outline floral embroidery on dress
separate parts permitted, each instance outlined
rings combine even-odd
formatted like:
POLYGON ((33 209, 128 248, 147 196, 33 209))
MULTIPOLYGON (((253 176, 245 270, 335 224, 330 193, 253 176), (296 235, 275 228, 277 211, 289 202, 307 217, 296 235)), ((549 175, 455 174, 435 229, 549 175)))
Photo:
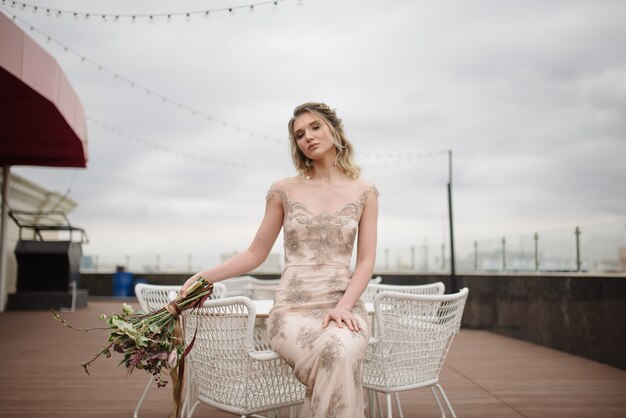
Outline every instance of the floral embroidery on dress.
POLYGON ((289 281, 285 290, 287 295, 285 299, 286 302, 295 305, 303 304, 311 300, 312 296, 311 291, 304 290, 302 284, 303 284, 302 279, 298 278, 297 270, 292 276, 289 281))
POLYGON ((313 349, 313 344, 318 337, 322 334, 323 330, 321 329, 316 329, 309 327, 300 327, 297 334, 296 341, 300 346, 302 350, 308 349, 309 351, 313 349))
POLYGON ((286 335, 284 333, 284 328, 286 324, 286 320, 283 312, 277 312, 272 315, 271 321, 269 321, 268 330, 268 335, 270 340, 273 340, 277 338, 286 339, 286 335))
MULTIPOLYGON (((318 413, 320 403, 320 399, 319 395, 314 395, 316 396, 312 396, 311 403, 311 416, 314 418, 318 416, 317 411, 318 413)), ((310 392, 309 397, 311 397, 312 393, 311 394, 310 392)))
POLYGON ((358 359, 353 365, 352 369, 354 382, 355 387, 359 387, 362 385, 363 377, 363 359, 358 359))
POLYGON ((314 261, 318 264, 322 264, 327 261, 328 255, 333 249, 341 247, 352 246, 351 243, 344 242, 344 240, 341 228, 344 224, 335 217, 327 213, 323 213, 312 218, 306 228, 308 232, 305 241, 310 249, 314 251, 310 261, 314 261))
POLYGON ((345 283, 338 271, 335 271, 332 277, 328 282, 328 285, 330 289, 334 291, 341 290, 345 290, 345 283))
POLYGON ((316 307, 306 311, 305 315, 312 318, 321 319, 325 317, 328 312, 329 308, 316 307))
POLYGON ((334 366, 334 364, 340 356, 344 350, 345 346, 341 340, 335 335, 331 335, 326 341, 320 355, 320 359, 321 367, 330 372, 334 366))
POLYGON ((301 246, 300 241, 295 230, 291 230, 284 233, 284 247, 286 251, 288 251, 295 256, 304 257, 301 246))
POLYGON ((343 410, 347 408, 347 405, 343 401, 343 386, 340 386, 337 390, 332 393, 331 398, 324 418, 336 418, 342 415, 343 410))

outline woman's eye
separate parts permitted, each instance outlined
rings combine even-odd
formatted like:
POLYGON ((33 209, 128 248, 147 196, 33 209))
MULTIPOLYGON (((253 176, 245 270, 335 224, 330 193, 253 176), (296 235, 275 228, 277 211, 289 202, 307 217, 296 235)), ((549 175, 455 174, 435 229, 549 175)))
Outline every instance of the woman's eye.
POLYGON ((301 139, 303 137, 303 133, 297 133, 296 135, 296 139, 301 139))

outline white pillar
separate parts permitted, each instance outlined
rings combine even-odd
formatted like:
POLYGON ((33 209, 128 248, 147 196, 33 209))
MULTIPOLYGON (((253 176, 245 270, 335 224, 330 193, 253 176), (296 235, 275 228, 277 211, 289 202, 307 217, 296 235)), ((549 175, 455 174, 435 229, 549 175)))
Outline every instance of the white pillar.
POLYGON ((0 223, 0 312, 5 312, 7 287, 6 283, 7 279, 6 268, 7 261, 6 240, 6 233, 8 217, 8 202, 7 200, 9 192, 10 172, 10 166, 6 165, 3 168, 2 202, 1 206, 0 223))

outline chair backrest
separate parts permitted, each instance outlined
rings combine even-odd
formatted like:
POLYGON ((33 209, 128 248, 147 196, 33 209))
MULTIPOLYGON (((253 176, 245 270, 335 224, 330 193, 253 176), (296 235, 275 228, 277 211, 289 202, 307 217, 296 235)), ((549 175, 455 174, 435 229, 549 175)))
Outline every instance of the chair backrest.
POLYGON ((185 337, 187 346, 195 335, 194 345, 189 354, 186 361, 190 362, 193 376, 200 398, 206 402, 236 408, 251 394, 246 393, 246 383, 250 377, 250 353, 253 349, 253 334, 256 315, 255 307, 251 300, 242 296, 206 301, 201 308, 184 311, 185 337))
POLYGON ((373 302, 376 295, 381 292, 386 291, 393 291, 411 294, 430 295, 442 295, 445 291, 445 285, 441 282, 439 282, 421 285, 394 285, 374 283, 370 282, 363 293, 361 298, 366 302, 373 302))
POLYGON ((281 279, 263 279, 251 278, 250 281, 252 293, 251 298, 254 299, 269 299, 273 300, 275 295, 276 290, 281 279))
POLYGON ((374 299, 378 343, 375 347, 370 365, 366 357, 366 375, 370 383, 388 387, 401 387, 406 389, 436 383, 453 338, 460 329, 461 320, 469 289, 465 288, 458 293, 446 295, 418 295, 388 291, 380 292, 374 299))
MULTIPOLYGON (((135 293, 141 308, 145 312, 149 312, 157 310, 163 307, 176 298, 176 297, 182 286, 183 285, 157 285, 151 284, 139 283, 135 285, 135 293)), ((213 291, 209 299, 216 299, 223 298, 227 288, 221 283, 213 283, 213 291)))
POLYGON ((226 291, 224 297, 243 296, 251 298, 252 296, 252 281, 254 277, 245 275, 247 276, 239 276, 226 279, 219 282, 224 284, 226 291))
POLYGON ((382 282, 382 278, 381 276, 377 276, 370 279, 369 284, 380 284, 382 282))

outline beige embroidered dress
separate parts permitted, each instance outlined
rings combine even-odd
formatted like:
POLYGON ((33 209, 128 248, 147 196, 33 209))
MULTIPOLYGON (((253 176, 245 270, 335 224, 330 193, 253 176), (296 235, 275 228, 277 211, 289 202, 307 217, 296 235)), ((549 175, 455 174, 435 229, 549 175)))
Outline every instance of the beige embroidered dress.
POLYGON ((321 324, 328 311, 335 306, 345 291, 351 279, 350 261, 361 214, 369 195, 377 192, 373 185, 358 180, 336 185, 324 185, 297 178, 275 182, 268 193, 268 199, 280 198, 284 209, 283 229, 284 239, 285 266, 267 324, 268 335, 271 346, 293 367, 298 379, 307 386, 304 416, 311 418, 339 417, 352 418, 365 416, 362 383, 362 368, 369 336, 367 312, 361 300, 356 303, 353 310, 362 327, 361 332, 352 332, 345 325, 340 329, 333 320, 325 330, 321 324))

